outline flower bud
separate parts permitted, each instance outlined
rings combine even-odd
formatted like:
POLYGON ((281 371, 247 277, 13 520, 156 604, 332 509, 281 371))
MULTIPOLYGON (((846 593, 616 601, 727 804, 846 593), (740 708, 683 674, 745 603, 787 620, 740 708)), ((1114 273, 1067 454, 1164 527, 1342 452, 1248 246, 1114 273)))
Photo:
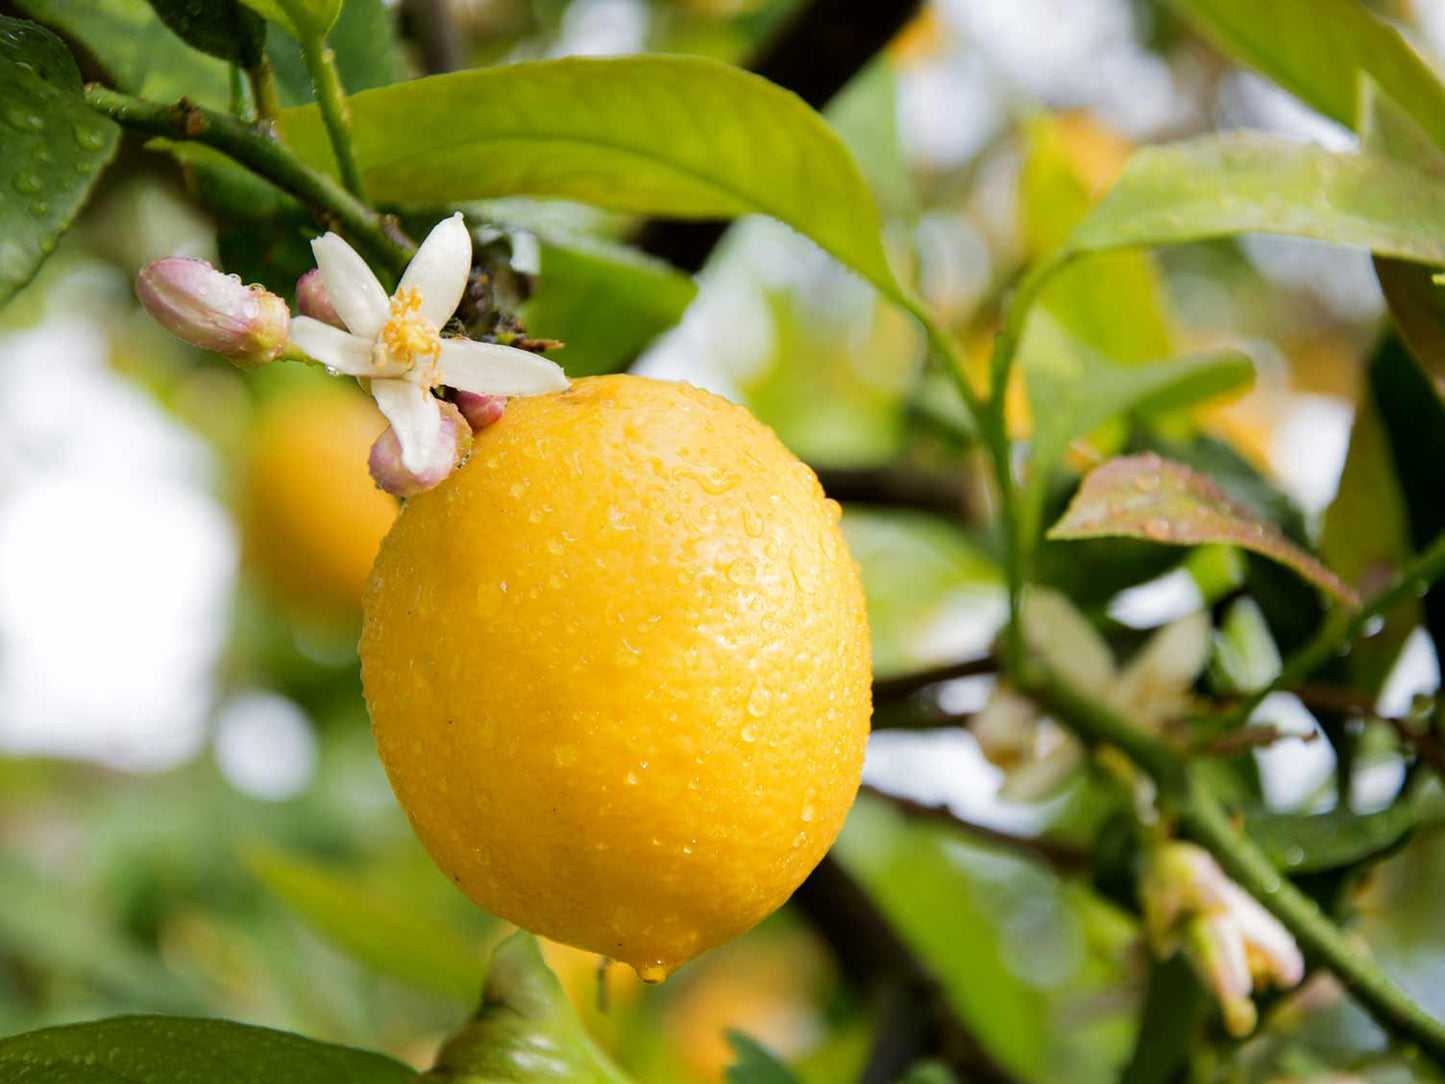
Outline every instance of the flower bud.
POLYGON ((458 408, 452 402, 436 401, 441 413, 441 429, 437 448, 424 469, 419 472, 409 471, 404 464, 400 442, 392 428, 388 427, 372 446, 368 459, 370 473, 380 489, 395 496, 410 497, 434 488, 447 478, 451 472, 465 457, 471 446, 472 430, 458 408))
POLYGON ((313 268, 298 279, 295 293, 297 309, 300 314, 344 330, 346 329, 330 298, 328 291, 319 269, 313 268))
POLYGON ((136 275, 136 294, 148 313, 172 334, 193 345, 223 355, 242 368, 256 368, 277 359, 288 338, 290 311, 283 300, 260 287, 246 287, 238 278, 219 272, 204 260, 172 256, 149 264, 136 275))
POLYGON ((483 395, 454 389, 451 398, 473 431, 479 431, 500 419, 506 407, 506 396, 483 395))

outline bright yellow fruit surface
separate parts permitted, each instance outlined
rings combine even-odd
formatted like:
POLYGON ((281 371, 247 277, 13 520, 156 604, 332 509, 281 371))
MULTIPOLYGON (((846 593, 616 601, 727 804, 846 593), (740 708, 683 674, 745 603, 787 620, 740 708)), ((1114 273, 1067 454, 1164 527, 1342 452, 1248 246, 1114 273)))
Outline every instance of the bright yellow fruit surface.
POLYGON ((286 608, 310 618, 355 620, 370 570, 382 540, 397 515, 397 500, 376 488, 366 466, 370 446, 387 424, 368 396, 355 389, 331 381, 277 398, 262 408, 249 442, 241 510, 246 560, 286 608))
POLYGON ((361 656, 365 692, 381 757, 400 802, 437 863, 478 905, 537 934, 621 960, 654 982, 705 950, 742 933, 782 904, 831 845, 857 792, 871 710, 869 639, 858 573, 838 529, 839 507, 825 497, 814 475, 744 409, 687 385, 612 375, 578 381, 565 393, 511 401, 499 423, 477 434, 470 461, 439 488, 409 500, 381 549, 366 598, 361 656))

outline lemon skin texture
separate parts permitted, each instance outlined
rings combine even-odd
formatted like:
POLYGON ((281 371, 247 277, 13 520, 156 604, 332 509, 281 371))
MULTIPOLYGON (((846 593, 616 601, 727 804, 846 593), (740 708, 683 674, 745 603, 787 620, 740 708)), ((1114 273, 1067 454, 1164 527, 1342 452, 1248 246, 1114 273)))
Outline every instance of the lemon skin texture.
POLYGON ((377 489, 366 467, 370 446, 388 424, 369 398, 357 389, 330 382, 275 398, 262 408, 249 439, 242 486, 240 514, 245 564, 261 578, 271 595, 292 615, 319 621, 356 621, 373 561, 399 510, 396 499, 377 489))
POLYGON ((409 500, 381 549, 365 599, 361 657, 364 686, 379 752, 400 803, 437 864, 481 907, 529 931, 630 964, 647 981, 659 981, 690 958, 747 930, 782 904, 823 856, 840 829, 858 788, 871 710, 870 645, 858 572, 838 528, 839 511, 810 471, 744 409, 694 387, 628 376, 577 380, 567 392, 511 401, 501 421, 477 434, 469 462, 439 488, 409 500))

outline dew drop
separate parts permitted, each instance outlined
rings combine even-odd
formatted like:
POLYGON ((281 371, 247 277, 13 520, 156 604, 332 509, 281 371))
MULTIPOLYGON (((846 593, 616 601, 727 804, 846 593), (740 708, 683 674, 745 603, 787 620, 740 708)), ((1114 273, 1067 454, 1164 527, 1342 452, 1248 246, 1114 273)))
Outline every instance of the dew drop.
POLYGON ((763 519, 759 513, 749 505, 744 505, 741 513, 744 530, 747 535, 754 538, 761 537, 764 531, 763 519))
POLYGON ((1291 866, 1297 866, 1303 862, 1305 855, 1303 848, 1296 845, 1286 849, 1283 855, 1284 862, 1291 866))
POLYGON ((755 741, 757 736, 757 731, 755 725, 751 724, 745 724, 741 730, 740 735, 742 741, 746 743, 751 743, 755 741))
POLYGON ((736 586, 748 586, 756 580, 756 567, 750 560, 740 559, 729 564, 727 571, 727 578, 736 586))
POLYGON ((629 771, 626 777, 626 783, 630 786, 636 786, 639 782, 639 777, 636 771, 629 771))
POLYGON ((1168 520, 1161 517, 1157 517, 1147 521, 1143 526, 1143 532, 1149 538, 1156 541, 1167 541, 1172 538, 1173 532, 1172 526, 1168 520))
POLYGON ((96 128, 86 125, 76 125, 73 130, 77 144, 85 150, 94 151, 100 150, 105 144, 104 133, 96 128))
POLYGON ((1136 476, 1133 481, 1133 485, 1138 491, 1146 493, 1154 491, 1159 487, 1162 478, 1156 473, 1150 472, 1136 476))
POLYGON ((33 173, 20 173, 13 181, 15 189, 23 194, 34 194, 42 191, 44 185, 40 176, 33 173))
POLYGON ((754 717, 761 717, 767 712, 771 702, 771 694, 769 690, 759 683, 753 687, 749 695, 746 707, 748 714, 754 717))
POLYGON ((800 812, 800 819, 804 822, 810 822, 814 819, 815 813, 815 807, 811 804, 804 804, 800 812))

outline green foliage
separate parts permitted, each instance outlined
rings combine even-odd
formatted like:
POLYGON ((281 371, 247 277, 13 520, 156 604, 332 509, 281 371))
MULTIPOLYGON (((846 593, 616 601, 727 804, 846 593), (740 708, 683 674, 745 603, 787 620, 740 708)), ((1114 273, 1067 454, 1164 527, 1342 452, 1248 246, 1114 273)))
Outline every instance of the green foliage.
POLYGON ((536 938, 518 931, 495 949, 477 1017, 444 1044, 432 1069, 417 1080, 416 1084, 544 1084, 549 1081, 566 1081, 575 1084, 627 1084, 627 1080, 588 1037, 556 979, 543 962, 536 938))
POLYGON ((738 1058, 726 1071, 727 1084, 797 1084, 797 1078, 763 1046, 743 1033, 731 1030, 726 1038, 738 1058))
POLYGON ((1398 31, 1355 0, 1270 0, 1269 4, 1248 0, 1175 0, 1225 51, 1256 68, 1321 113, 1351 128, 1357 127, 1359 103, 1356 93, 1359 75, 1368 75, 1412 114, 1440 145, 1445 145, 1445 88, 1398 31))
POLYGON ((1249 813, 1245 815, 1245 830, 1277 867, 1292 874, 1326 871, 1367 861, 1399 846, 1420 823, 1418 804, 1406 799, 1372 813, 1360 814, 1342 808, 1318 814, 1249 813))
POLYGON ((324 36, 336 22, 342 7, 342 0, 242 0, 245 4, 267 21, 276 25, 295 38, 319 38, 324 36))
POLYGON ((58 30, 79 43, 98 60, 120 89, 158 100, 171 101, 184 96, 206 105, 223 105, 230 95, 226 63, 191 48, 163 23, 146 0, 21 0, 19 8, 31 17, 58 30))
POLYGON ((649 258, 628 247, 578 235, 565 238, 553 235, 542 238, 538 288, 519 312, 530 335, 563 341, 566 347, 554 356, 572 378, 621 371, 659 334, 676 324, 698 291, 693 281, 667 264, 649 258))
MULTIPOLYGON (((524 195, 568 198, 618 211, 687 218, 721 218, 757 213, 773 216, 806 236, 893 297, 900 293, 885 258, 877 208, 852 158, 834 132, 795 96, 746 72, 700 58, 641 56, 615 59, 567 59, 518 64, 428 78, 361 93, 350 100, 357 157, 368 191, 384 203, 429 203, 524 195), (445 134, 416 122, 419 116, 447 116, 445 134)), ((322 121, 315 106, 286 111, 282 127, 298 153, 313 166, 335 170, 322 121)))
POLYGON ((243 1084, 355 1084, 402 1084, 414 1076, 412 1069, 381 1055, 306 1039, 288 1033, 221 1021, 176 1017, 134 1016, 39 1030, 0 1041, 0 1084, 110 1084, 121 1079, 132 1084, 171 1084, 186 1079, 243 1084))
POLYGON ((246 67, 252 67, 260 60, 265 42, 265 24, 256 13, 234 0, 148 0, 161 21, 189 45, 209 55, 246 67))
POLYGON ((1179 953, 1165 961, 1151 961, 1134 1051, 1120 1078, 1120 1084, 1168 1084, 1181 1078, 1186 1070, 1196 1037, 1205 1020, 1209 1005, 1203 989, 1186 959, 1179 953))
MULTIPOLYGON (((343 87, 350 94, 399 82, 407 73, 396 31, 394 15, 381 0, 347 0, 327 37, 343 87)), ((274 28, 267 37, 266 52, 273 65, 283 104, 289 106, 305 104, 315 99, 311 77, 299 44, 290 34, 274 28)))
POLYGON ((1117 182, 1071 234, 1062 251, 1072 254, 1128 247, 1174 244, 1249 232, 1278 233, 1367 248, 1379 254, 1415 262, 1445 265, 1445 189, 1429 174, 1378 156, 1335 154, 1312 145, 1251 133, 1232 133, 1143 148, 1132 157, 1117 182))
POLYGON ((243 862, 268 890, 327 940, 374 972, 387 975, 442 998, 470 1003, 480 987, 483 968, 479 943, 453 926, 447 917, 432 912, 415 900, 396 897, 354 875, 267 847, 253 846, 242 852, 243 862))
POLYGON ((1234 504, 1215 483, 1180 464, 1168 462, 1155 455, 1116 458, 1093 471, 1084 481, 1064 517, 1049 530, 1050 539, 1073 539, 1123 536, 1166 544, 1194 546, 1215 543, 1237 545, 1280 562, 1348 606, 1359 604, 1353 590, 1312 556, 1272 527, 1254 520, 1246 510, 1234 504))
POLYGON ((100 173, 115 153, 120 131, 114 123, 89 111, 82 98, 80 73, 61 41, 37 24, 0 16, 0 128, 5 134, 5 153, 0 158, 0 304, 4 303, 30 279, 79 211, 100 173))

